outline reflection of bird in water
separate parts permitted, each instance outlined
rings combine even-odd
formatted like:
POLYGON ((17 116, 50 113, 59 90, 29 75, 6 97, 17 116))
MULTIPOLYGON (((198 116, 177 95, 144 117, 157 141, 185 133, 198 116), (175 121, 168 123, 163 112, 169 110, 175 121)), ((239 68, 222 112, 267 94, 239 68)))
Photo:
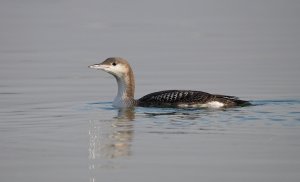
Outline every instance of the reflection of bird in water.
POLYGON ((119 109, 118 112, 118 116, 117 118, 122 120, 133 121, 135 119, 135 115, 134 108, 121 108, 123 109, 119 109))
POLYGON ((133 125, 132 121, 134 120, 134 111, 131 107, 127 109, 123 109, 118 111, 118 116, 111 120, 105 121, 90 121, 90 130, 89 128, 90 141, 89 152, 90 154, 89 159, 95 159, 103 157, 106 158, 113 158, 126 156, 130 156, 131 152, 130 148, 134 133, 133 129, 133 125))

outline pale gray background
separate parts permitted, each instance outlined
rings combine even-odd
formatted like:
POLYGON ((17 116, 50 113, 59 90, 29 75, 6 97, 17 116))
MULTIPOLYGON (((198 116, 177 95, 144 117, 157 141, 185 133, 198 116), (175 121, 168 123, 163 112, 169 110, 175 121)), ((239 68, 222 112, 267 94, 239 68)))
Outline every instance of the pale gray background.
POLYGON ((90 1, 68 0, 0 0, 0 177, 0 181, 182 181, 299 181, 300 161, 299 107, 300 91, 299 79, 300 75, 300 1, 286 0, 254 0, 250 1, 236 0, 179 1, 175 0, 149 1, 128 0, 124 1, 98 0, 90 1), (251 100, 259 106, 224 111, 181 111, 137 108, 133 113, 125 114, 124 120, 116 118, 118 111, 112 108, 110 102, 116 94, 116 84, 112 77, 105 73, 88 69, 88 65, 100 62, 111 56, 121 56, 129 60, 135 72, 137 85, 136 97, 140 97, 148 93, 164 89, 193 89, 222 94, 234 95, 251 100), (148 113, 170 112, 170 115, 148 115, 148 113))

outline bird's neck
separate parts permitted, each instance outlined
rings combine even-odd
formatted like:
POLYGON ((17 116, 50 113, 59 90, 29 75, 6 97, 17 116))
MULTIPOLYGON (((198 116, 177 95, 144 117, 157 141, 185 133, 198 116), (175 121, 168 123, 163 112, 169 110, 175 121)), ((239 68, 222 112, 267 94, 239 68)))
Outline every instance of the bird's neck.
POLYGON ((119 107, 123 107, 134 106, 136 101, 134 100, 135 84, 134 77, 132 71, 130 73, 125 75, 119 76, 115 76, 118 86, 118 91, 117 95, 114 100, 114 106, 119 107))

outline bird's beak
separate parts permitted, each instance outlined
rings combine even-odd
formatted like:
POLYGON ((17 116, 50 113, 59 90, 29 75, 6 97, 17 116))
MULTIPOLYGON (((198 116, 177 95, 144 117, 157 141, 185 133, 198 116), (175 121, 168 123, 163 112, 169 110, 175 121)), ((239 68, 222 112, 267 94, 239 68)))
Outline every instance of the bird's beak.
POLYGON ((107 66, 100 64, 96 64, 88 66, 89 68, 98 69, 105 70, 106 67, 107 69, 107 66))

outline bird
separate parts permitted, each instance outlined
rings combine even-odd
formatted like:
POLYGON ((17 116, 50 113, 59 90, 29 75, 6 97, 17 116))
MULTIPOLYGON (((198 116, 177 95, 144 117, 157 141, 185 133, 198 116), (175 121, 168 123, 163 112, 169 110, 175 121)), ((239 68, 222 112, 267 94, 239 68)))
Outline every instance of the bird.
POLYGON ((113 101, 113 107, 119 108, 140 107, 155 107, 186 108, 219 108, 240 107, 252 105, 249 101, 244 100, 240 100, 238 97, 225 95, 213 94, 201 91, 189 90, 167 90, 159 91, 152 93, 146 95, 138 99, 134 99, 135 89, 135 79, 132 68, 127 60, 123 58, 119 57, 109 57, 101 63, 88 66, 90 68, 102 70, 114 76, 116 79, 118 87, 117 95, 113 101))

